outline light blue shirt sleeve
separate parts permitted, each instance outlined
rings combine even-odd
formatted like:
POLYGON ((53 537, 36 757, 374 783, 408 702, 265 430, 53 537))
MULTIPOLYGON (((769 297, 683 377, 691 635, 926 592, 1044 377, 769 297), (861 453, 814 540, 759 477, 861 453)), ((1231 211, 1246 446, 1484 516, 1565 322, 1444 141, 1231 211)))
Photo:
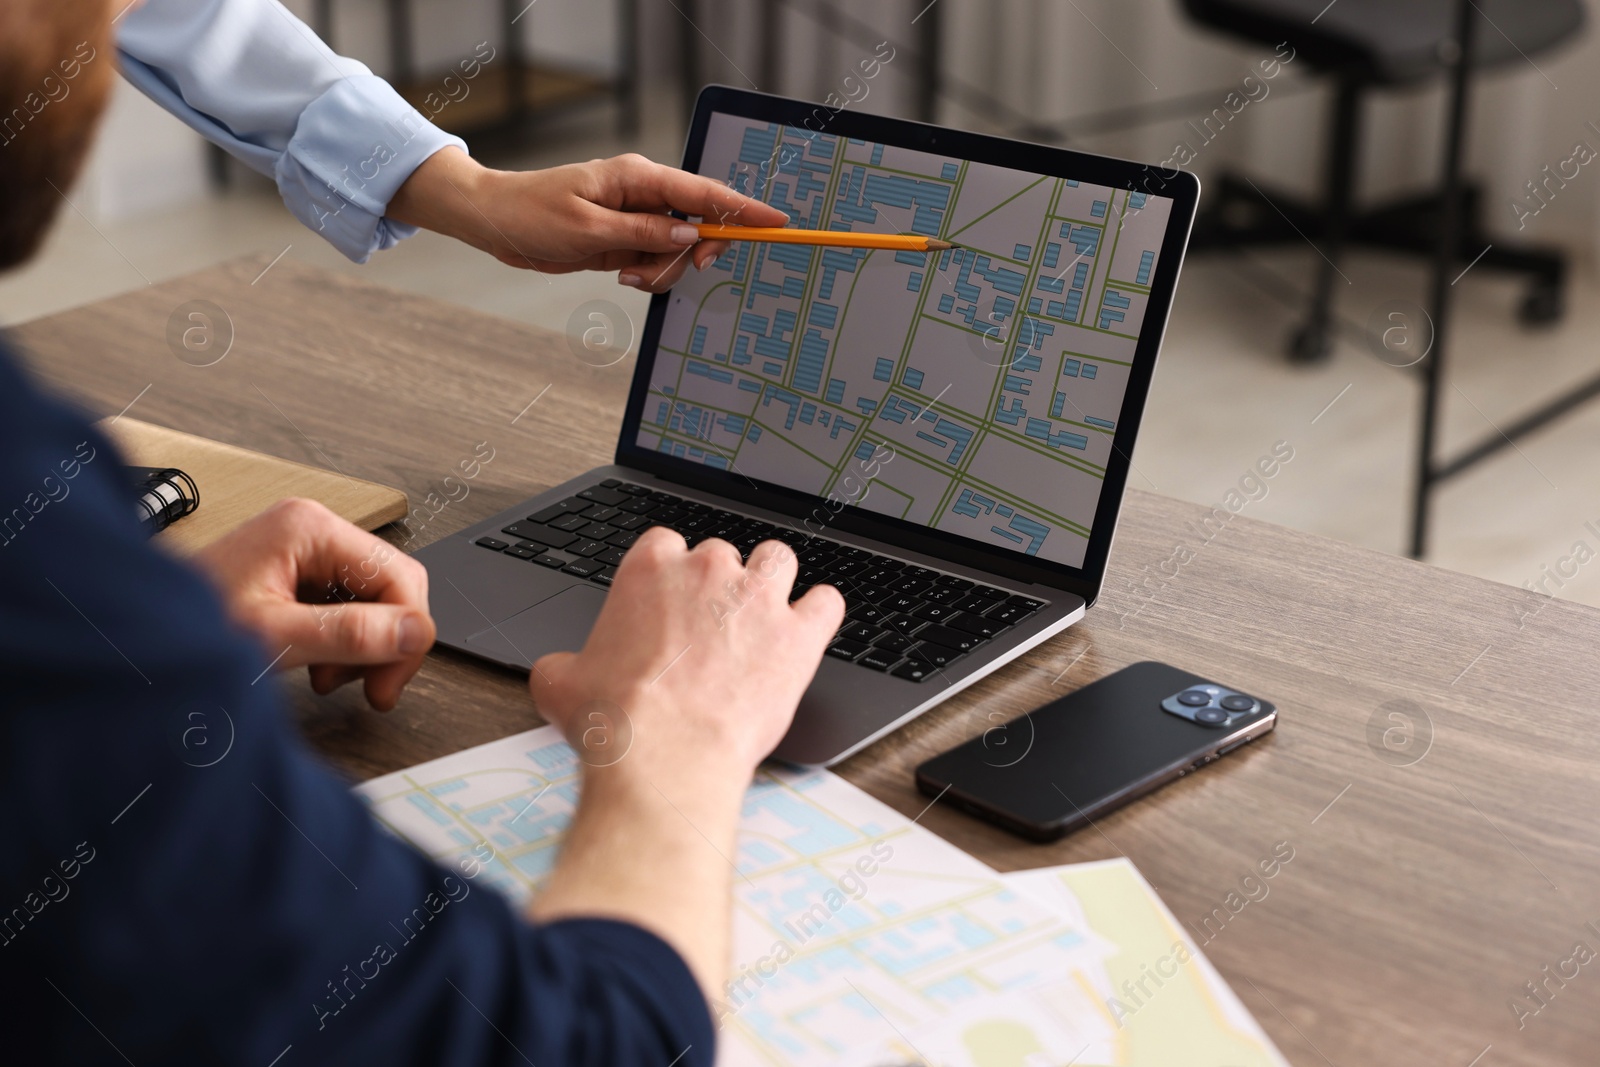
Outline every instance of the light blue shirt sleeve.
POLYGON ((357 263, 415 233, 415 228, 384 218, 388 203, 417 166, 445 146, 467 147, 429 122, 385 81, 359 62, 337 55, 277 0, 148 0, 122 17, 118 42, 123 74, 135 86, 181 120, 255 170, 274 179, 290 212, 357 263))

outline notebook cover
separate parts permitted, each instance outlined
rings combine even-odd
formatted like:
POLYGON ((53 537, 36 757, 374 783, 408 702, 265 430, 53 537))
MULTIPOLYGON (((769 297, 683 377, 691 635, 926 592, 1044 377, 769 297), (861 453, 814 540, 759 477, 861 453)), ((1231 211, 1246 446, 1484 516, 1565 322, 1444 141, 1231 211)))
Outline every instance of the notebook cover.
POLYGON ((190 554, 221 538, 275 502, 292 496, 314 499, 363 529, 373 530, 403 517, 409 508, 405 494, 395 489, 123 416, 115 420, 103 420, 97 425, 119 448, 125 462, 135 465, 178 468, 192 476, 199 490, 200 507, 155 535, 155 540, 178 554, 190 554))

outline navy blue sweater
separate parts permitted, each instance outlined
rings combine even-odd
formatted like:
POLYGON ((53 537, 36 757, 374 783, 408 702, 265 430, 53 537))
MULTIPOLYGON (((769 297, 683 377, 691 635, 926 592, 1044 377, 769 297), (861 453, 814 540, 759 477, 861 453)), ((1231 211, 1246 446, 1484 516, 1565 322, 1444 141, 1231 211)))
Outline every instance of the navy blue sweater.
POLYGON ((80 414, 36 388, 0 346, 0 818, 0 1012, 5 1018, 2 1059, 19 1063, 245 1064, 614 1065, 709 1065, 715 1041, 707 1006, 683 960, 658 937, 630 924, 595 919, 531 925, 482 883, 436 865, 382 832, 343 783, 299 743, 266 670, 271 656, 227 623, 219 600, 196 573, 150 546, 134 519, 134 504, 111 447, 80 414))

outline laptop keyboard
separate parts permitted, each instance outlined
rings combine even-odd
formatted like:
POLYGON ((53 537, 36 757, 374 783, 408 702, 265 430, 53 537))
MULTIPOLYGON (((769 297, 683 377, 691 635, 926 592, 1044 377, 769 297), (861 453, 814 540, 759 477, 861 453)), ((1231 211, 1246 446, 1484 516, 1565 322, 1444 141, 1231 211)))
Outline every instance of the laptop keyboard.
POLYGON ((475 545, 609 586, 626 551, 650 526, 666 526, 682 534, 690 546, 715 537, 733 544, 745 558, 763 540, 780 540, 793 547, 800 561, 792 601, 817 584, 833 584, 846 598, 847 616, 826 654, 868 669, 919 683, 1044 607, 1044 602, 817 536, 614 479, 608 479, 502 528, 505 538, 484 535, 475 545))

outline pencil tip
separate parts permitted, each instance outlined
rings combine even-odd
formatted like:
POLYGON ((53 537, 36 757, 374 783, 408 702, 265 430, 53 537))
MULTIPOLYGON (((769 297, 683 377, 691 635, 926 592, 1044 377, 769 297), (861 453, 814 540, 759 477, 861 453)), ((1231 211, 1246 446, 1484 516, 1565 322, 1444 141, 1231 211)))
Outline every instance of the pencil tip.
POLYGON ((927 243, 928 249, 938 251, 947 250, 956 247, 952 242, 936 239, 929 239, 927 243))

